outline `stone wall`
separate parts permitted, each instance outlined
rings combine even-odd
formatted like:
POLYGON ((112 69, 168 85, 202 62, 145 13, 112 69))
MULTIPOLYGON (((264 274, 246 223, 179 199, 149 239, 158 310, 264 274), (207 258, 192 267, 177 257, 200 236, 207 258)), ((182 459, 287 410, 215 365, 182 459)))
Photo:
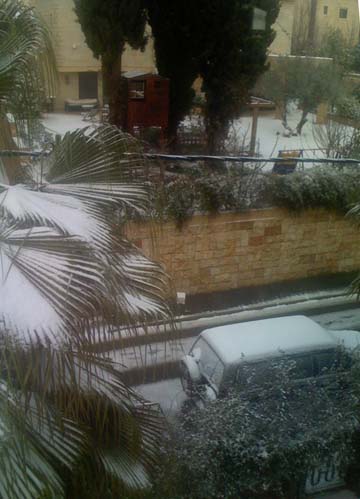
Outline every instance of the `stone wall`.
POLYGON ((192 294, 212 292, 298 279, 317 275, 360 270, 360 230, 349 221, 340 216, 320 210, 309 211, 298 216, 291 215, 286 210, 276 209, 253 210, 243 214, 200 215, 192 217, 180 230, 171 221, 155 227, 156 241, 152 243, 150 227, 146 224, 131 224, 127 230, 128 237, 149 256, 162 263, 172 278, 175 290, 192 294))

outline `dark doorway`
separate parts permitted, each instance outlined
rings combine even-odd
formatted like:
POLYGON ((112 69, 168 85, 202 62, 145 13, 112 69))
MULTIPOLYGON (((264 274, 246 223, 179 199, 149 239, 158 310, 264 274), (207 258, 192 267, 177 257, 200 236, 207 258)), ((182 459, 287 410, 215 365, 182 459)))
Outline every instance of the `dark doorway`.
POLYGON ((80 72, 79 75, 79 99, 98 99, 98 72, 80 72))

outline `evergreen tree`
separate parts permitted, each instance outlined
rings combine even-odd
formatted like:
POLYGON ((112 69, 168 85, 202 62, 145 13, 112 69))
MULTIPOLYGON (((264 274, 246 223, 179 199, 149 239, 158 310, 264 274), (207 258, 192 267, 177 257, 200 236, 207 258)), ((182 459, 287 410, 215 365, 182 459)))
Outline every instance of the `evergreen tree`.
POLYGON ((121 66, 122 56, 126 43, 136 49, 143 49, 146 43, 145 29, 146 21, 146 12, 143 6, 143 0, 74 0, 76 13, 87 43, 96 58, 101 59, 105 90, 109 100, 110 114, 109 118, 110 123, 121 126, 123 102, 122 103, 121 66))
POLYGON ((152 29, 158 71, 161 75, 170 78, 170 106, 168 134, 171 140, 175 139, 178 125, 191 108, 194 96, 193 84, 199 72, 198 63, 198 35, 202 33, 194 29, 194 18, 197 14, 197 2, 187 5, 185 9, 183 2, 175 0, 146 0, 149 22, 152 29))
POLYGON ((258 78, 267 68, 267 49, 276 35, 271 28, 277 17, 279 9, 279 0, 256 0, 252 2, 241 0, 197 0, 199 11, 196 17, 197 25, 196 29, 201 30, 201 53, 199 57, 199 73, 203 81, 203 88, 206 98, 205 123, 207 132, 209 153, 220 152, 227 136, 230 122, 239 115, 241 109, 248 100, 250 91, 258 78), (253 31, 252 24, 254 6, 266 10, 266 29, 262 31, 253 31))
POLYGON ((203 78, 203 90, 206 96, 206 105, 205 120, 208 138, 208 148, 210 152, 217 152, 221 148, 227 133, 230 121, 238 115, 241 108, 248 98, 248 93, 258 78, 266 69, 267 48, 275 37, 271 26, 276 19, 279 9, 279 0, 259 0, 251 2, 243 0, 193 0, 185 10, 182 0, 147 0, 149 19, 153 32, 158 67, 161 74, 171 79, 171 100, 170 113, 171 131, 174 132, 178 123, 191 106, 192 85, 197 75, 203 78), (266 30, 260 32, 252 31, 253 6, 264 9, 267 13, 266 30))

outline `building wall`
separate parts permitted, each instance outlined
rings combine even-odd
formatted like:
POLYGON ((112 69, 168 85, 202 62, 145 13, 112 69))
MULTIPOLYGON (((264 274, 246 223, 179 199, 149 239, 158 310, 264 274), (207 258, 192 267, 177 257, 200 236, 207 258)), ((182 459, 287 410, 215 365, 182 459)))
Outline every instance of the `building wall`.
MULTIPOLYGON (((55 110, 64 110, 64 102, 66 98, 79 99, 78 86, 78 72, 96 71, 99 75, 99 100, 102 100, 101 62, 93 56, 91 51, 87 46, 85 39, 75 15, 73 0, 29 0, 42 16, 47 24, 52 35, 59 74, 59 80, 55 103, 55 110)), ((123 56, 123 71, 136 70, 143 70, 147 72, 156 72, 153 44, 150 36, 149 42, 144 52, 133 50, 127 46, 123 56)))
POLYGON ((359 9, 358 0, 317 0, 316 18, 317 34, 318 43, 321 42, 321 39, 327 30, 336 28, 340 30, 344 37, 349 43, 354 44, 358 43, 359 39, 359 9), (339 17, 340 9, 347 9, 347 16, 345 19, 339 17), (327 14, 324 14, 324 8, 327 7, 327 14))
POLYGON ((360 230, 345 218, 322 210, 310 211, 292 217, 286 210, 274 209, 264 210, 253 210, 244 214, 228 213, 214 216, 208 215, 193 216, 180 231, 173 222, 165 223, 157 228, 157 242, 154 250, 151 238, 151 228, 145 224, 131 224, 127 230, 128 237, 149 256, 162 263, 173 280, 175 290, 192 294, 213 292, 298 279, 317 275, 360 270, 360 230))
POLYGON ((276 21, 273 26, 273 28, 276 32, 276 36, 273 42, 269 48, 270 53, 273 54, 285 55, 291 53, 291 44, 293 29, 294 14, 295 4, 295 0, 284 0, 281 4, 279 15, 276 21))
POLYGON ((359 40, 359 11, 358 0, 283 0, 278 18, 273 27, 276 32, 276 37, 269 49, 272 54, 284 55, 292 53, 296 46, 296 40, 293 38, 305 38, 312 43, 310 44, 318 47, 325 33, 330 29, 339 29, 347 41, 351 44, 356 44, 359 40), (347 19, 340 18, 339 14, 341 8, 347 9, 347 19), (324 7, 327 7, 327 14, 324 13, 324 7))
POLYGON ((295 47, 298 39, 307 39, 308 46, 317 48, 321 46, 322 40, 325 34, 332 30, 339 30, 342 34, 346 42, 353 46, 359 42, 359 11, 358 0, 296 0, 294 12, 293 41, 293 48, 295 47), (347 9, 347 18, 341 18, 340 16, 340 9, 347 9))

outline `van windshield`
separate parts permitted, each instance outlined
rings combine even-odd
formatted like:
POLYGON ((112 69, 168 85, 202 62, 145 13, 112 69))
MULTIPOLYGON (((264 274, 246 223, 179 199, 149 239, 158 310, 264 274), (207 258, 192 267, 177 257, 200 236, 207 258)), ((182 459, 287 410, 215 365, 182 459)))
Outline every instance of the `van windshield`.
POLYGON ((224 365, 218 356, 205 340, 200 338, 195 344, 193 348, 191 353, 196 356, 199 360, 199 365, 202 373, 204 374, 208 381, 212 383, 216 388, 218 390, 223 377, 224 369, 224 365))

